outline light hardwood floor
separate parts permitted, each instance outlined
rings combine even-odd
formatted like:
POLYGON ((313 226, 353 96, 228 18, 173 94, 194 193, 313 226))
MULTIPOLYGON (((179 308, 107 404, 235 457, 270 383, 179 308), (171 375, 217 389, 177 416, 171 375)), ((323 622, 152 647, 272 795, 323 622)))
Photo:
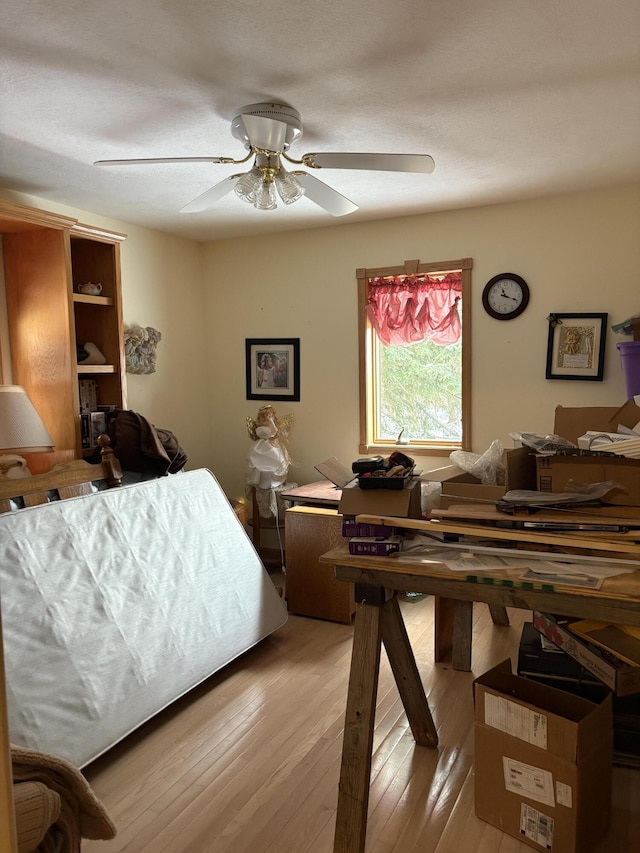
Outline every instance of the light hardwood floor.
MULTIPOLYGON (((328 853, 332 852, 343 721, 350 659, 352 627, 292 615, 285 626, 247 654, 155 718, 84 771, 118 827, 118 836, 110 842, 84 841, 83 853, 328 853)), ((473 673, 456 672, 443 665, 433 666, 433 598, 401 605, 439 735, 438 750, 415 746, 384 652, 379 686, 366 853, 529 853, 532 849, 474 817, 472 678, 509 656, 516 665, 521 626, 528 614, 510 610, 511 627, 494 627, 485 606, 474 606, 473 673)), ((597 848, 597 853, 633 853, 640 850, 640 770, 615 767, 614 772, 614 820, 607 838, 597 848)))

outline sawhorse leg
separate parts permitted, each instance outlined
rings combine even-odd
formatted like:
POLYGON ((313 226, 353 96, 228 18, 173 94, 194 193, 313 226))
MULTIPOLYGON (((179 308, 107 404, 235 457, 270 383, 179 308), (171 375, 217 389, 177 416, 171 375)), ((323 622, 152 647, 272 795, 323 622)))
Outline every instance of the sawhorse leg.
POLYGON ((334 853, 364 853, 376 704, 381 648, 383 641, 415 741, 420 744, 433 747, 437 746, 437 734, 400 611, 395 592, 389 597, 387 591, 380 587, 356 585, 356 601, 360 601, 356 611, 351 665, 345 722, 334 845, 334 853))
POLYGON ((473 602, 440 597, 436 597, 435 604, 435 652, 434 656, 436 663, 451 660, 453 670, 466 671, 471 671, 472 621, 473 623, 473 602))
MULTIPOLYGON (((435 639, 434 643, 435 651, 434 657, 436 662, 444 662, 451 659, 453 670, 466 671, 471 671, 473 603, 469 601, 464 601, 441 597, 437 596, 435 600, 435 639)), ((495 625, 506 626, 510 624, 506 607, 499 605, 489 605, 492 620, 495 625)))

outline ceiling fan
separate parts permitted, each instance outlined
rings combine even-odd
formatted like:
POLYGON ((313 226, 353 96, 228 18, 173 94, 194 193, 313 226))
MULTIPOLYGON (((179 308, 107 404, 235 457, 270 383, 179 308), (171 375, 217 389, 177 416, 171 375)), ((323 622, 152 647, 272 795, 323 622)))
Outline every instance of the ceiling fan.
POLYGON ((310 169, 357 169, 361 170, 430 173, 434 170, 434 160, 428 155, 410 154, 356 153, 308 153, 295 160, 287 153, 291 145, 302 136, 303 128, 300 113, 288 105, 269 103, 259 103, 242 107, 231 121, 231 134, 248 148, 248 153, 242 160, 226 157, 180 157, 104 160, 95 161, 94 165, 134 165, 191 162, 203 162, 215 164, 242 164, 253 158, 253 166, 248 172, 231 175, 215 185, 184 206, 180 212, 193 213, 202 211, 213 205, 233 189, 239 197, 260 210, 276 209, 278 195, 283 204, 292 204, 304 195, 333 216, 341 216, 355 211, 359 207, 341 194, 308 172, 298 169, 287 172, 282 161, 310 169))

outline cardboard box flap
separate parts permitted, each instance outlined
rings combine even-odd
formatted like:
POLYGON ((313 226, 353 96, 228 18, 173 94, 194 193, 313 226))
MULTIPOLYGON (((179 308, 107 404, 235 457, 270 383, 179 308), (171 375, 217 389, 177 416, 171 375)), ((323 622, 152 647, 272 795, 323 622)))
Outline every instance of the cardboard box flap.
POLYGON ((512 666, 511 659, 507 658, 485 673, 474 680, 473 685, 473 689, 474 703, 476 698, 476 690, 477 686, 486 684, 493 681, 494 677, 500 677, 500 675, 512 675, 512 666))
POLYGON ((587 700, 564 691, 512 674, 510 661, 505 661, 474 681, 474 694, 476 698, 476 723, 485 724, 484 696, 487 690, 534 712, 542 712, 547 715, 547 750, 568 761, 576 763, 590 755, 598 745, 596 733, 602 730, 602 722, 611 711, 587 700))
POLYGON ((613 407, 564 407, 560 405, 555 408, 554 433, 577 445, 577 439, 588 430, 605 431, 610 431, 611 420, 620 409, 613 407))
POLYGON ((611 750, 613 750, 613 704, 612 695, 608 694, 604 700, 595 705, 594 711, 580 722, 580 736, 578 740, 577 760, 579 764, 584 762, 595 750, 600 748, 603 738, 609 736, 611 743, 611 750))
POLYGON ((630 429, 634 429, 640 422, 640 407, 632 400, 628 400, 613 415, 610 420, 610 429, 607 431, 617 432, 619 424, 630 429))
POLYGON ((589 430, 608 432, 617 432, 619 424, 632 429, 640 422, 640 408, 633 401, 629 400, 619 407, 569 407, 557 406, 555 410, 554 433, 576 444, 578 438, 589 430))
POLYGON ((531 448, 525 447, 506 450, 503 457, 506 470, 505 484, 508 490, 524 489, 527 490, 534 490, 536 482, 536 470, 535 453, 531 448))
POLYGON ((443 483, 443 494, 446 487, 451 484, 457 485, 474 485, 480 488, 495 488, 502 485, 507 489, 535 489, 536 473, 535 453, 531 448, 523 447, 504 450, 502 460, 505 471, 505 483, 488 486, 483 486, 478 478, 471 475, 455 465, 450 465, 424 472, 421 476, 421 480, 443 483))
POLYGON ((516 695, 526 703, 536 706, 550 713, 562 715, 573 722, 578 723, 594 712, 596 704, 584 698, 540 683, 532 680, 524 680, 512 673, 510 658, 476 679, 475 684, 495 689, 510 695, 516 695))
POLYGON ((421 479, 430 482, 439 482, 443 483, 452 480, 456 482, 473 483, 479 483, 479 480, 455 465, 449 465, 428 471, 422 473, 421 479))

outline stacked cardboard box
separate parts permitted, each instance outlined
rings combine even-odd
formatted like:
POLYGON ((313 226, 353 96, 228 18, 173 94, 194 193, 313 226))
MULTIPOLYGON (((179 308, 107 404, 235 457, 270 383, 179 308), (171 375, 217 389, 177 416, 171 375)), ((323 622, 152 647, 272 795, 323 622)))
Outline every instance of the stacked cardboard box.
MULTIPOLYGON (((541 455, 536 457, 537 479, 536 488, 540 491, 559 493, 567 490, 568 483, 587 485, 612 481, 620 485, 621 489, 613 491, 603 498, 603 502, 614 505, 640 506, 640 460, 620 457, 574 456, 551 456, 541 455)), ((627 401, 622 407, 583 407, 569 408, 558 406, 555 412, 554 433, 577 445, 579 438, 591 430, 616 433, 620 425, 633 430, 640 422, 640 408, 632 401, 627 401)))
POLYGON ((407 481, 402 489, 377 489, 369 490, 361 489, 355 481, 343 488, 338 510, 343 516, 343 533, 349 540, 350 553, 384 556, 401 550, 403 539, 398 530, 383 524, 361 524, 356 521, 357 515, 367 515, 415 518, 421 518, 420 482, 416 478, 407 481))
MULTIPOLYGON (((518 675, 568 692, 596 702, 601 702, 610 691, 599 678, 536 629, 532 622, 524 622, 518 654, 518 675)), ((613 718, 613 764, 640 767, 640 693, 628 697, 612 696, 613 718)))
POLYGON ((474 681, 475 719, 475 808, 477 816, 535 849, 563 853, 589 853, 606 833, 610 821, 612 768, 612 712, 610 696, 596 703, 512 674, 511 663, 507 660, 474 681))
POLYGON ((504 483, 499 485, 485 485, 472 475, 461 470, 458 466, 450 465, 423 473, 422 479, 429 482, 440 482, 442 487, 440 507, 445 509, 454 504, 463 502, 467 503, 498 502, 509 489, 534 489, 536 476, 535 457, 529 448, 517 448, 504 451, 502 463, 505 471, 504 483))

